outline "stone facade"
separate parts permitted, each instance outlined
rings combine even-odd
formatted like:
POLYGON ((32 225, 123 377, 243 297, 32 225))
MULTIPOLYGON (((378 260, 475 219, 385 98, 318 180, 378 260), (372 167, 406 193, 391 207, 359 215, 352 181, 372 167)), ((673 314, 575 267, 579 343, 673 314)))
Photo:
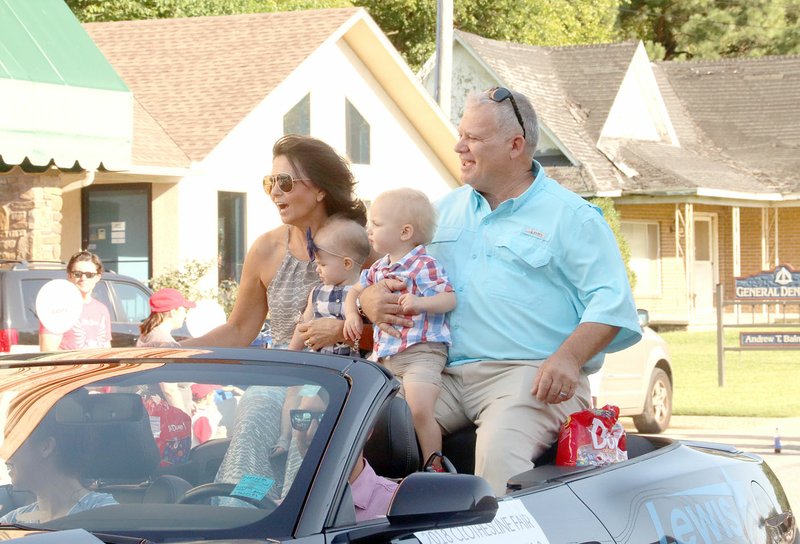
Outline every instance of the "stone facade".
POLYGON ((43 173, 27 173, 17 166, 8 172, 0 175, 0 259, 14 259, 59 261, 61 253, 62 188, 58 171, 47 171, 43 173))

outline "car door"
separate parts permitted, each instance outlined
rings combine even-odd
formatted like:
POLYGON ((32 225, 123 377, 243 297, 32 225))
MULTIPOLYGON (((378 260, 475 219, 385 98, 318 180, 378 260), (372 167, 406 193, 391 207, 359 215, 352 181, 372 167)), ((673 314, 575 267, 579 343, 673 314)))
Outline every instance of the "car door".
POLYGON ((112 315, 112 347, 134 346, 140 333, 140 324, 150 313, 149 303, 150 291, 138 282, 121 277, 104 278, 102 289, 95 289, 95 296, 109 307, 112 315))

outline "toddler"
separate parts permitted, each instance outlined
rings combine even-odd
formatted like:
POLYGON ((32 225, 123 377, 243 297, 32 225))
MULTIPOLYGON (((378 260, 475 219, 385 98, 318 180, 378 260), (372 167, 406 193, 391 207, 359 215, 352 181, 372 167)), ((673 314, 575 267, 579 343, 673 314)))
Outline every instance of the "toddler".
MULTIPOLYGON (((405 397, 411 411, 422 451, 425 458, 441 450, 441 434, 434 416, 434 408, 441 386, 441 372, 447 360, 447 348, 450 344, 450 335, 445 314, 455 308, 456 298, 453 289, 442 268, 434 258, 426 252, 424 245, 430 242, 434 232, 436 218, 433 206, 425 194, 416 190, 404 188, 385 192, 377 197, 369 212, 368 234, 369 240, 376 252, 386 255, 361 274, 360 282, 348 292, 345 307, 345 338, 358 342, 363 326, 358 307, 358 297, 365 288, 386 278, 399 279, 406 283, 406 291, 400 296, 399 303, 402 311, 410 315, 413 322, 411 327, 396 327, 401 337, 396 338, 384 332, 378 326, 373 327, 374 347, 372 358, 385 365, 402 380, 405 397)), ((435 457, 433 465, 434 470, 442 470, 440 459, 435 457)))

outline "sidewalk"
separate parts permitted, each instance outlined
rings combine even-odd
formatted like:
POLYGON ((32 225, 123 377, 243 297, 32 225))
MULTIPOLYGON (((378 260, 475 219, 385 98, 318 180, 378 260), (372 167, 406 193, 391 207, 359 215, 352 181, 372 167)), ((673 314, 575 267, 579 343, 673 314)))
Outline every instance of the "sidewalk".
MULTIPOLYGON (((788 418, 759 418, 696 416, 673 416, 669 428, 662 436, 679 439, 719 442, 735 446, 741 450, 761 455, 778 477, 794 510, 800 509, 800 417, 788 418), (781 454, 774 453, 774 438, 776 426, 779 430, 782 447, 781 454)), ((621 418, 627 432, 636 432, 630 418, 621 418)))

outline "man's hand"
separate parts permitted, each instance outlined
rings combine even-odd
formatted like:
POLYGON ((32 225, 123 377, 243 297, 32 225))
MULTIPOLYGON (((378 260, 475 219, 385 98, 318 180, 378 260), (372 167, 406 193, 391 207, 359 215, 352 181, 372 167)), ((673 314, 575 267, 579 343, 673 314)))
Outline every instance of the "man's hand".
POLYGON ((320 318, 304 323, 298 324, 296 329, 306 346, 315 351, 327 346, 331 346, 337 343, 345 340, 343 332, 343 321, 333 318, 320 318))
POLYGON ((400 331, 391 325, 398 325, 402 327, 412 327, 414 322, 405 317, 405 313, 399 305, 400 291, 405 291, 406 287, 403 281, 395 279, 385 279, 365 289, 360 296, 361 307, 366 316, 384 332, 394 337, 400 338, 400 331))
POLYGON ((540 401, 551 404, 556 404, 568 400, 573 397, 579 383, 581 364, 573 358, 557 352, 542 363, 536 376, 530 393, 540 401))

